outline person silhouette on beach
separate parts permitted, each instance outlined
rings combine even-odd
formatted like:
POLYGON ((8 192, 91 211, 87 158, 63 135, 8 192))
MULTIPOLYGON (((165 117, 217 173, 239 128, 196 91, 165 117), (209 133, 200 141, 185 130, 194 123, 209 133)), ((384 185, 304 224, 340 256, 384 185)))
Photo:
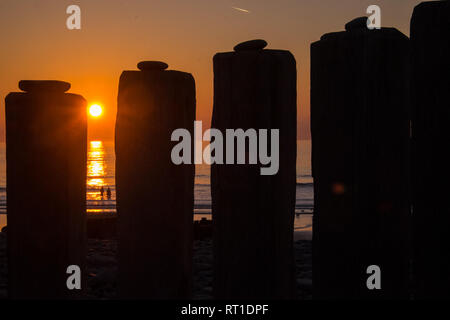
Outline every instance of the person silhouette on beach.
POLYGON ((102 200, 103 199, 104 193, 104 188, 102 185, 100 190, 101 196, 102 200))
POLYGON ((110 200, 111 200, 111 190, 108 186, 107 191, 107 199, 110 200))

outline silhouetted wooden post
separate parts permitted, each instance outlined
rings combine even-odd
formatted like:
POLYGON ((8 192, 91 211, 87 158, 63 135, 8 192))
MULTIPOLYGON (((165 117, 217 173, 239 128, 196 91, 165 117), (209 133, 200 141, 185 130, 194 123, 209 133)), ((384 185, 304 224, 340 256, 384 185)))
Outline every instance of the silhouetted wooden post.
POLYGON ((366 26, 367 17, 354 19, 346 25, 346 31, 326 34, 318 41, 311 45, 311 121, 312 143, 312 170, 314 181, 313 252, 313 293, 315 298, 408 298, 407 286, 409 277, 409 218, 410 214, 408 178, 409 126, 409 39, 393 27, 370 31, 366 26), (370 265, 378 265, 381 270, 381 290, 369 290, 365 281, 371 276, 365 272, 370 265))
POLYGON ((55 298, 59 299, 80 297, 85 288, 86 279, 82 273, 82 290, 68 290, 66 283, 69 276, 66 272, 69 265, 76 265, 85 271, 86 243, 86 235, 85 231, 87 127, 85 99, 80 95, 65 93, 70 87, 69 83, 58 81, 19 81, 19 88, 27 92, 12 92, 6 98, 6 135, 8 240, 8 275, 9 297, 14 298, 38 299, 55 298))
MULTIPOLYGON (((268 44, 262 40, 254 40, 237 45, 234 52, 219 53, 214 56, 214 107, 211 127, 221 130, 225 138, 226 129, 256 129, 268 129, 268 142, 271 138, 271 129, 279 129, 279 171, 274 175, 261 175, 261 163, 249 164, 249 154, 245 156, 247 164, 212 164, 211 174, 214 253, 214 295, 218 298, 293 298, 295 287, 293 249, 293 226, 295 206, 296 172, 296 60, 289 51, 279 50, 262 50, 268 44)), ((224 162, 227 155, 224 149, 224 162)), ((236 151, 233 158, 236 163, 236 151)))
POLYGON ((448 148, 450 141, 450 133, 449 129, 450 115, 450 1, 433 1, 422 3, 415 7, 411 22, 411 36, 413 63, 413 80, 412 84, 413 100, 413 127, 414 165, 413 169, 414 183, 414 208, 413 215, 414 223, 416 298, 450 298, 450 235, 449 231, 450 221, 450 207, 448 203, 448 199, 450 192, 450 155, 448 148))
POLYGON ((117 209, 119 217, 119 275, 118 282, 119 298, 188 298, 191 293, 192 263, 194 164, 175 165, 171 159, 172 147, 179 142, 171 141, 172 132, 179 128, 187 129, 191 134, 193 144, 193 128, 195 117, 195 83, 191 74, 178 71, 166 70, 167 64, 154 61, 140 62, 137 67, 142 71, 124 71, 120 77, 116 129, 116 171, 117 209))

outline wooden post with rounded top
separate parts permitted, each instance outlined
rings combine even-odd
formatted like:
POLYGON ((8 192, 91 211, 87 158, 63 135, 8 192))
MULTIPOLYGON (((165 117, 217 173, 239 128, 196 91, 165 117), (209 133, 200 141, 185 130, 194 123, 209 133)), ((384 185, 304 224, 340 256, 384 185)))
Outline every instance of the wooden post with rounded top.
POLYGON ((69 83, 58 81, 19 81, 19 87, 26 92, 12 92, 5 98, 6 112, 7 205, 8 228, 7 232, 8 270, 8 280, 9 296, 14 299, 66 299, 82 297, 86 287, 85 261, 86 253, 86 234, 85 230, 87 125, 86 102, 82 96, 65 92, 71 87, 69 83), (67 279, 75 273, 67 273, 68 266, 76 266, 80 271, 81 290, 76 288, 76 280, 70 281, 71 286, 67 287, 67 279))
MULTIPOLYGON (((118 294, 120 298, 182 299, 190 297, 192 282, 192 260, 194 185, 194 165, 191 158, 190 163, 176 164, 171 159, 172 148, 180 142, 170 140, 175 129, 183 129, 194 139, 193 127, 195 118, 195 82, 191 74, 167 69, 167 63, 155 61, 145 61, 138 64, 139 71, 124 71, 120 76, 115 140, 116 156, 116 181, 119 240, 118 253, 119 270, 118 281, 118 294)), ((193 140, 187 142, 192 151, 193 140)))
POLYGON ((295 58, 289 51, 264 49, 267 44, 264 40, 253 40, 236 45, 233 52, 218 53, 214 57, 214 107, 212 121, 212 127, 220 130, 224 137, 224 147, 223 162, 227 157, 226 144, 235 143, 233 164, 213 164, 211 168, 211 180, 213 224, 214 272, 214 294, 215 298, 234 299, 278 299, 293 298, 295 294, 295 270, 293 254, 293 226, 295 210, 296 170, 296 80, 297 76, 295 58), (254 130, 258 141, 259 155, 262 151, 261 145, 271 152, 272 146, 277 146, 278 150, 272 152, 272 165, 276 166, 270 175, 263 175, 260 169, 271 166, 263 163, 257 154, 257 164, 249 164, 252 152, 249 148, 249 138, 245 143, 246 151, 236 147, 238 139, 231 141, 225 139, 227 129, 241 129, 246 132, 254 130), (237 158, 244 153, 245 164, 237 164, 237 158), (273 130, 279 130, 279 139, 272 140, 273 130), (267 141, 262 140, 261 130, 267 130, 267 141))

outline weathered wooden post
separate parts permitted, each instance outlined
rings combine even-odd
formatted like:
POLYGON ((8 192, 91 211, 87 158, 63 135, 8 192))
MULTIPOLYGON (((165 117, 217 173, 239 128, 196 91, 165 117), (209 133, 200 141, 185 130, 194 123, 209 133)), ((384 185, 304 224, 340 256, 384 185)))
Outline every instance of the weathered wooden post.
POLYGON ((312 143, 312 172, 314 180, 313 255, 313 293, 315 298, 323 299, 350 298, 408 298, 409 265, 408 232, 410 212, 408 178, 409 126, 409 39, 394 28, 382 28, 378 30, 369 30, 366 25, 367 17, 354 19, 345 26, 346 31, 326 34, 318 41, 311 45, 311 121, 312 143), (367 272, 368 266, 377 265, 381 271, 381 290, 369 290, 366 282, 373 271, 367 272))
MULTIPOLYGON (((256 164, 249 164, 249 160, 252 156, 247 141, 246 152, 246 164, 236 164, 237 158, 242 151, 235 147, 234 164, 213 164, 211 170, 214 255, 214 294, 216 298, 293 298, 295 287, 293 249, 293 226, 295 206, 296 171, 296 60, 289 51, 279 50, 262 50, 268 44, 261 39, 242 43, 235 47, 233 52, 219 53, 214 56, 214 105, 212 121, 212 127, 220 130, 225 137, 226 129, 243 129, 247 134, 254 128, 261 135, 261 129, 268 129, 267 141, 262 141, 260 135, 258 139, 260 154, 262 145, 268 145, 269 154, 272 146, 279 143, 279 170, 272 175, 262 175, 260 168, 264 167, 260 157, 256 164), (272 129, 279 129, 279 140, 271 140, 272 129)), ((239 139, 226 139, 226 144, 237 143, 239 139)), ((224 160, 228 154, 224 149, 224 160)), ((271 155, 278 158, 278 153, 271 155)))
POLYGON ((450 1, 432 1, 422 3, 415 7, 411 22, 411 36, 413 64, 412 90, 413 94, 413 141, 414 163, 413 171, 414 191, 414 206, 413 210, 415 254, 414 258, 415 282, 416 288, 415 297, 420 298, 450 298, 450 234, 448 230, 450 223, 450 208, 448 204, 448 196, 450 192, 450 154, 447 149, 450 142, 450 75, 450 1))
POLYGON ((6 98, 6 155, 7 163, 8 265, 8 280, 9 294, 10 298, 43 299, 49 298, 63 299, 80 297, 85 289, 86 280, 84 276, 86 251, 85 228, 87 125, 85 99, 80 95, 65 93, 70 87, 69 83, 58 81, 19 81, 19 88, 26 92, 12 92, 6 98), (80 266, 81 273, 81 290, 69 290, 66 281, 71 274, 67 274, 67 268, 72 265, 80 266))
POLYGON ((195 117, 195 83, 191 74, 178 71, 166 70, 167 64, 154 61, 148 61, 137 64, 140 71, 124 71, 121 76, 119 86, 117 119, 116 126, 116 170, 117 210, 119 217, 119 266, 118 289, 120 298, 153 298, 157 299, 188 298, 191 292, 192 263, 194 164, 173 164, 171 157, 172 147, 179 142, 171 141, 172 132, 180 127, 190 131, 193 145, 193 128, 195 117))

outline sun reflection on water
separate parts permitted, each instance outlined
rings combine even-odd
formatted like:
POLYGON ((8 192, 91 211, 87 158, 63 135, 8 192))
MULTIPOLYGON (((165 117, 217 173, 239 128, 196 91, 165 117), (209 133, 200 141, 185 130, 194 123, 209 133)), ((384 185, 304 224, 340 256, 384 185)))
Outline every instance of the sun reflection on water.
POLYGON ((87 171, 87 200, 102 200, 101 189, 102 187, 106 186, 105 182, 106 168, 105 155, 105 151, 104 146, 102 141, 90 141, 88 148, 87 171))

